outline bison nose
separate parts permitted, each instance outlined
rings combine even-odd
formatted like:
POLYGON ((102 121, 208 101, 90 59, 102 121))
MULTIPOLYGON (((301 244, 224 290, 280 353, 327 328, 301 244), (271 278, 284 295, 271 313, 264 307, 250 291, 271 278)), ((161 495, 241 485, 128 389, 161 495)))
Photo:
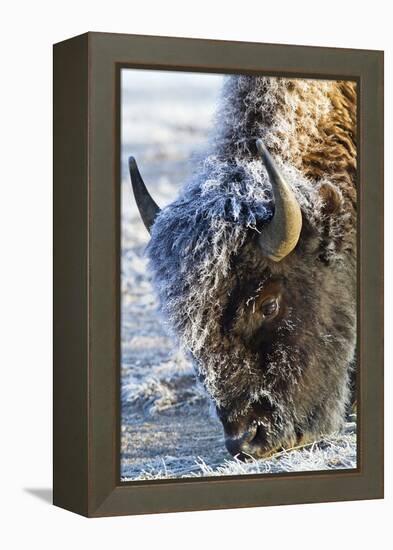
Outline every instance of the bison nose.
POLYGON ((259 425, 255 422, 253 422, 245 429, 235 430, 231 429, 230 431, 225 429, 225 445, 230 454, 242 461, 252 458, 257 458, 263 455, 263 451, 266 443, 266 431, 263 426, 259 425))

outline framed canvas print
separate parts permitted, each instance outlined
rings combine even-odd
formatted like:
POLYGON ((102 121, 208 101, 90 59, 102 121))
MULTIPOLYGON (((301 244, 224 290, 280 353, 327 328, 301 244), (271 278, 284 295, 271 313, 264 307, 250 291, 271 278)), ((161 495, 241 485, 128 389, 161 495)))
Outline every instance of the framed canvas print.
POLYGON ((383 52, 96 33, 87 33, 54 46, 54 504, 90 517, 113 515, 378 498, 383 494, 383 52))

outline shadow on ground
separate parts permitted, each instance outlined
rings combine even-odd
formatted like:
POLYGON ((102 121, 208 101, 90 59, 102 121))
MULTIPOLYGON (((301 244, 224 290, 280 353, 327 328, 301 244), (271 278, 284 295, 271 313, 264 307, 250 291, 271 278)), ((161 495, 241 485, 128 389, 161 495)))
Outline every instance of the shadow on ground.
POLYGON ((24 488, 23 490, 27 493, 32 495, 40 500, 45 502, 49 504, 53 504, 53 493, 52 489, 48 488, 24 488))

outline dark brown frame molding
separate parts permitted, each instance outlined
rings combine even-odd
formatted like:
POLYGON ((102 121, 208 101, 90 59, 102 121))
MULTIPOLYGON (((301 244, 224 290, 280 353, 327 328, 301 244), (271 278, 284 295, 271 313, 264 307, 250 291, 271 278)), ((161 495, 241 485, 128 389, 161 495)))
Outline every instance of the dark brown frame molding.
POLYGON ((383 498, 383 52, 373 51, 97 33, 88 33, 54 45, 54 487, 54 504, 88 517, 348 500, 383 498), (326 472, 120 483, 119 474, 119 410, 120 314, 119 271, 120 247, 119 75, 122 67, 229 73, 263 74, 318 78, 351 79, 358 82, 359 162, 358 167, 359 216, 358 233, 359 255, 358 273, 359 361, 358 448, 359 464, 357 469, 326 472))

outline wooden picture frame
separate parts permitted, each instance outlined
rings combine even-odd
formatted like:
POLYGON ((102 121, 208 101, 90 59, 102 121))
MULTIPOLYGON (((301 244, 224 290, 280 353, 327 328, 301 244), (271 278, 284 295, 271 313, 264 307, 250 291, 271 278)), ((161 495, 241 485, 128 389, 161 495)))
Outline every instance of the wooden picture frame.
POLYGON ((363 499, 383 498, 383 52, 358 50, 97 33, 88 33, 54 45, 54 454, 54 504, 89 517, 363 499), (238 73, 355 80, 358 85, 358 186, 359 196, 358 243, 359 395, 358 418, 358 469, 349 470, 272 475, 147 481, 120 483, 119 468, 119 279, 119 200, 119 76, 121 67, 182 70, 205 72, 238 73))

